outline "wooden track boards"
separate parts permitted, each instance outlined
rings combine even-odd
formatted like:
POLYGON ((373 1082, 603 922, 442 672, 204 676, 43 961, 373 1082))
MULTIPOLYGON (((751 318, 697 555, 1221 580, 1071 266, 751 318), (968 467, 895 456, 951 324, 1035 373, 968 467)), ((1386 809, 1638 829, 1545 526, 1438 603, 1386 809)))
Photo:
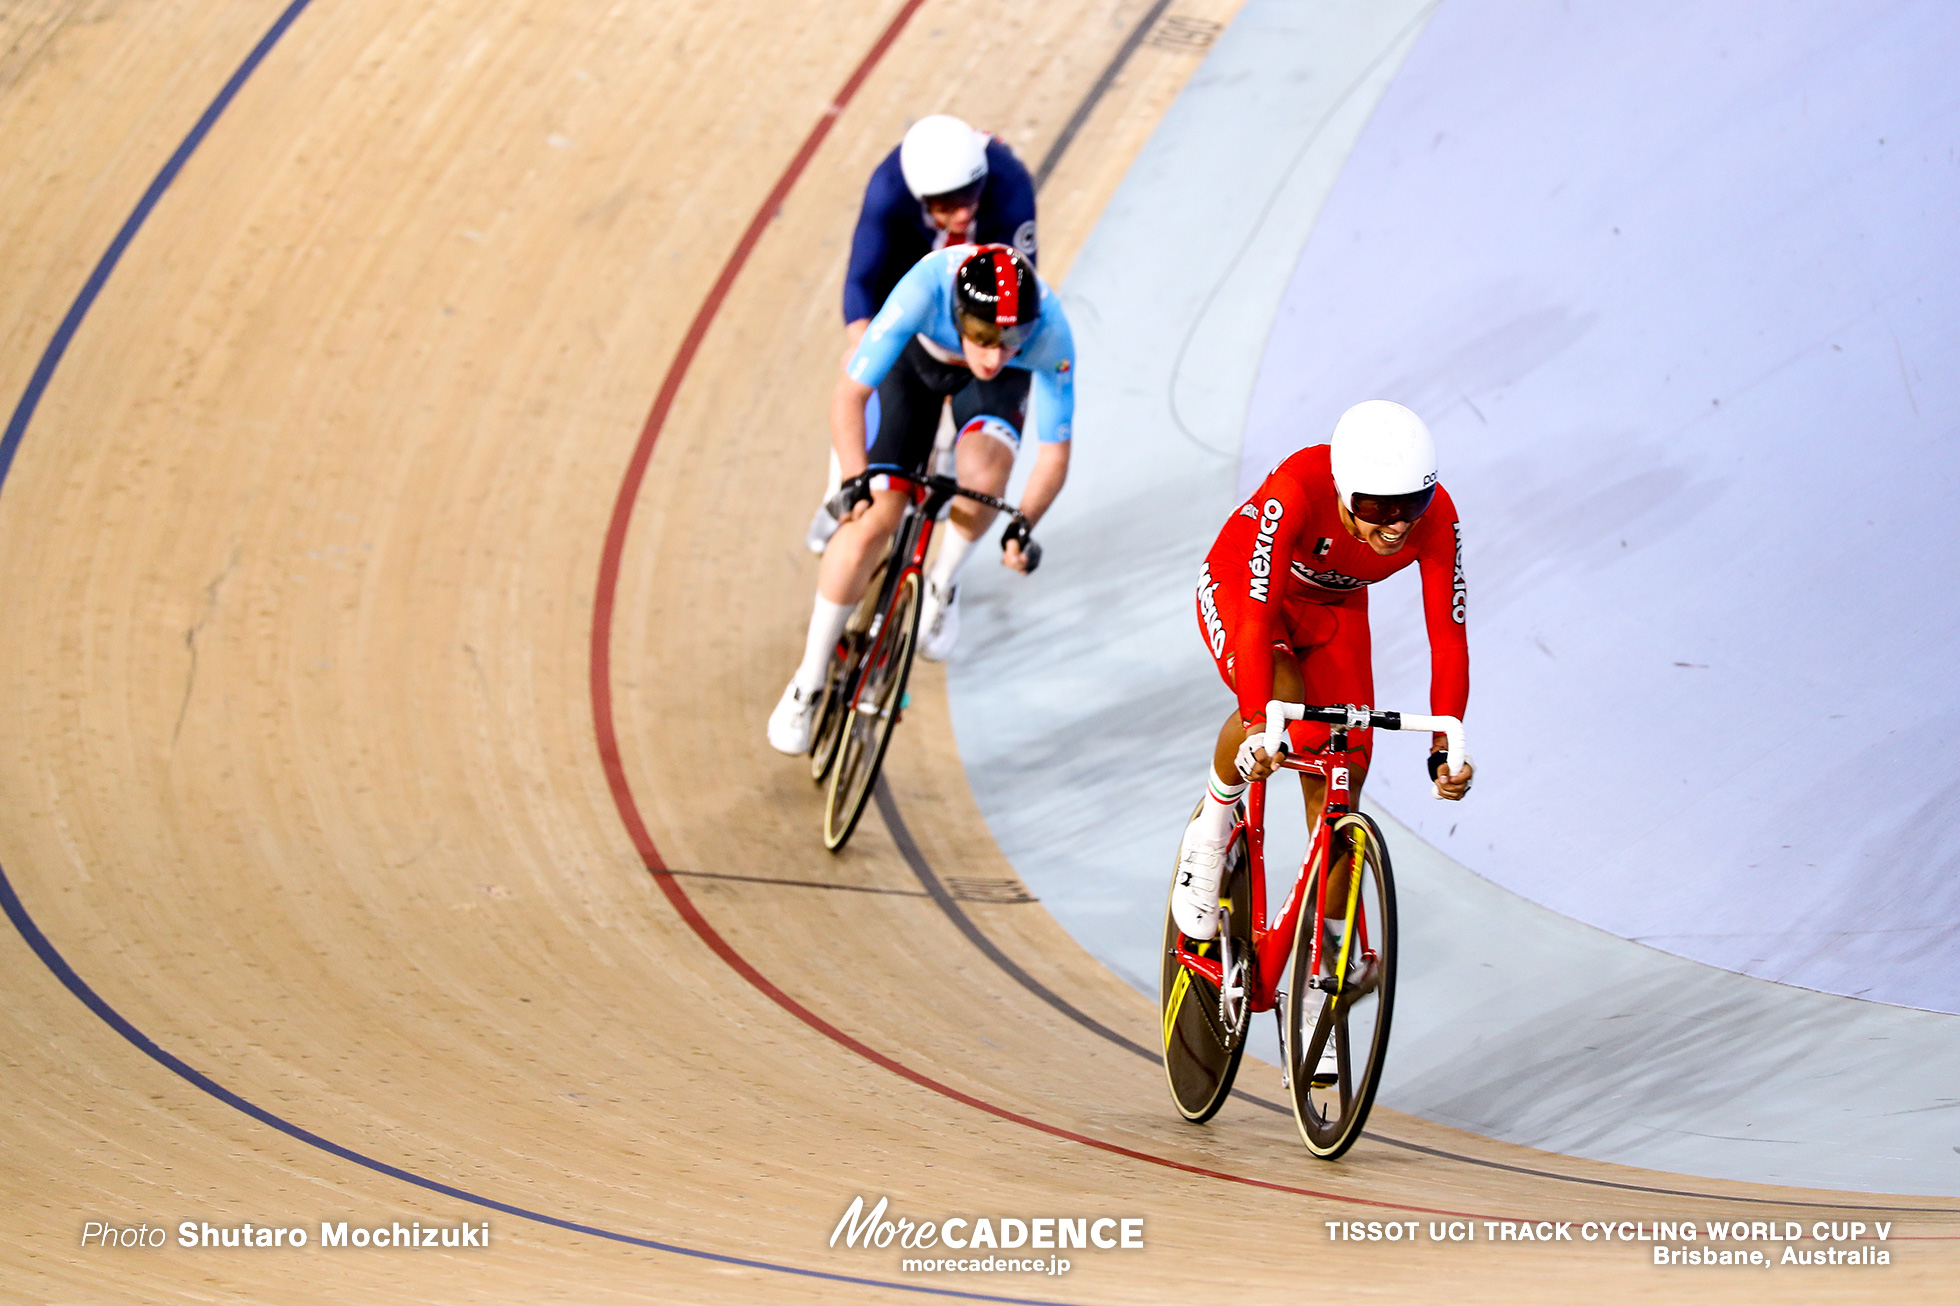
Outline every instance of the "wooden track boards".
MULTIPOLYGON (((841 342, 835 298, 862 178, 914 114, 946 108, 1001 131, 1034 164, 1144 13, 1141 3, 959 8, 934 1, 910 20, 741 270, 678 395, 632 515, 610 648, 623 770, 659 852, 710 925, 786 995, 860 1043, 996 1113, 898 1076, 796 1018, 707 949, 639 863, 596 757, 588 680, 591 603, 609 511, 653 394, 748 219, 895 10, 842 6, 323 5, 301 14, 161 199, 61 360, 0 496, 8 622, 0 864, 54 948, 130 1024, 238 1096, 344 1148, 465 1191, 580 1224, 734 1257, 897 1281, 897 1256, 823 1245, 850 1196, 884 1194, 916 1214, 1145 1214, 1148 1251, 1083 1255, 1069 1277, 914 1276, 908 1284, 1081 1301, 1181 1300, 1228 1280, 1263 1298, 1350 1271, 1347 1295, 1488 1300, 1667 1290, 1629 1249, 1328 1245, 1320 1221, 1394 1214, 1192 1174, 1138 1156, 1329 1194, 1488 1216, 1734 1218, 1735 1208, 1561 1183, 1379 1146, 1338 1167, 1309 1166, 1286 1119, 1235 1103, 1206 1131, 1175 1124, 1157 1070, 1034 998, 953 928, 873 816, 842 859, 820 851, 815 790, 761 743, 761 723, 795 656, 813 572, 797 538, 822 473, 823 404, 841 342), (1133 1151, 1124 1156, 1030 1128, 1000 1111, 1133 1151)), ((18 1300, 793 1300, 906 1295, 653 1251, 470 1206, 283 1135, 172 1074, 102 1023, 10 932, 0 946, 8 1158, 0 1174, 2 1295, 18 1300), (495 1228, 490 1252, 81 1250, 82 1224, 482 1220, 495 1228)), ((22 394, 54 329, 154 174, 280 12, 272 4, 18 5, 0 22, 6 393, 22 394)), ((921 668, 889 768, 903 818, 969 915, 1019 966, 1097 1020, 1147 1045, 1156 1014, 1022 901, 965 790, 936 669, 921 668)), ((1186 46, 1142 46, 1044 192, 1044 270, 1057 277, 1197 55, 1186 46)), ((1382 1129, 1455 1152, 1621 1183, 1815 1200, 1569 1162, 1390 1118, 1382 1129)), ((1951 1243, 1920 1243, 1882 1283, 1902 1300, 1952 1272, 1951 1243)), ((1873 1278, 1810 1276, 1804 1300, 1871 1300, 1873 1278)), ((1177 16, 1223 22, 1232 0, 1180 1, 1177 16)), ((1951 1217, 1900 1217, 1920 1234, 1954 1233, 1951 1217)), ((1697 1297, 1746 1294, 1706 1278, 1697 1297)))

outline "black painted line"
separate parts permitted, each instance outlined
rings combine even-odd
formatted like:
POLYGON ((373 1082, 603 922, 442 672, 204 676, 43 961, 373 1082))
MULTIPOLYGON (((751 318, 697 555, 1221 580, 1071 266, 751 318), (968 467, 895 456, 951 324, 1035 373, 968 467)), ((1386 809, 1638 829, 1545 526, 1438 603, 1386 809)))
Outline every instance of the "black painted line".
MULTIPOLYGON (((413 1173, 338 1144, 282 1118, 226 1088, 157 1044, 107 1003, 72 968, 36 924, 0 866, 0 902, 10 922, 47 969, 94 1015, 147 1057, 211 1097, 300 1142, 377 1173, 473 1205, 537 1223, 624 1244, 724 1264, 820 1280, 958 1299, 1008 1303, 1018 1306, 1062 1306, 1052 1302, 933 1287, 815 1270, 712 1252, 590 1226, 499 1201, 413 1173)), ((157 203, 251 75, 311 1, 293 0, 237 68, 154 178, 77 295, 48 344, 0 440, 0 491, 4 486, 17 448, 60 361, 104 285, 157 203)))
MULTIPOLYGON (((1157 1063, 1161 1055, 1116 1032, 1048 989, 1002 952, 950 896, 908 829, 882 773, 875 786, 876 803, 897 848, 927 893, 968 940, 1004 972, 1030 992, 1079 1025, 1135 1055, 1157 1063)), ((1364 1130, 1363 1139, 1476 1167, 1582 1185, 1640 1193, 1785 1208, 1806 1208, 1850 1212, 1956 1214, 1952 1208, 1842 1204, 1719 1194, 1627 1183, 1549 1171, 1469 1156, 1364 1130)), ((1292 1108, 1233 1088, 1232 1098, 1270 1112, 1292 1116, 1292 1108)))
MULTIPOLYGON (((974 945, 1027 989, 1077 1023, 1133 1053, 1156 1062, 1160 1055, 1109 1029, 1053 993, 1008 959, 950 898, 908 831, 881 774, 876 791, 879 809, 899 850, 931 896, 974 945)), ((1573 1183, 1654 1194, 1780 1206, 1868 1212, 1953 1213, 1947 1208, 1856 1206, 1715 1195, 1574 1176, 1482 1159, 1365 1131, 1364 1139, 1470 1165, 1573 1183)), ((1033 176, 1037 191, 1045 184, 1117 77, 1167 8, 1171 0, 1157 0, 1126 39, 1051 146, 1033 176)), ((1267 1111, 1292 1116, 1292 1108, 1233 1088, 1233 1098, 1267 1111)), ((1355 85, 1374 70, 1372 63, 1355 85)), ((1428 18, 1428 10, 1417 21, 1428 18)))
POLYGON ((977 949, 1021 986, 1076 1023, 1128 1051, 1154 1061, 1158 1054, 1113 1030, 1060 997, 1029 974, 1003 952, 970 918, 946 889, 912 836, 881 772, 874 791, 879 812, 903 858, 940 909, 977 949))
MULTIPOLYGON (((1130 1052, 1156 1063, 1161 1055, 1129 1039, 1076 1008, 1031 977, 1000 950, 947 893, 907 827, 882 774, 875 790, 879 810, 899 851, 931 897, 960 930, 987 957, 1030 992, 1083 1027, 1130 1052)), ((1549 1171, 1470 1156, 1365 1130, 1362 1137, 1374 1142, 1482 1168, 1583 1185, 1641 1193, 1787 1208, 1884 1213, 1960 1214, 1951 1208, 1841 1204, 1718 1194, 1627 1183, 1549 1171)), ((1293 1108, 1261 1098, 1234 1087, 1233 1099, 1272 1112, 1291 1117, 1293 1108)))
POLYGON ((921 898, 931 896, 923 890, 899 889, 886 887, 830 883, 819 881, 700 871, 678 870, 668 868, 664 873, 678 877, 823 890, 921 898))
MULTIPOLYGON (((929 895, 955 925, 983 954, 1030 992, 1078 1024, 1130 1052, 1156 1063, 1161 1055, 1112 1030, 1039 983, 999 949, 949 895, 908 829, 882 773, 874 790, 878 808, 899 851, 929 895)), ((1842 1204, 1728 1195, 1642 1185, 1566 1174, 1469 1156, 1364 1130, 1363 1139, 1482 1168, 1583 1185, 1651 1194, 1787 1208, 1886 1213, 1960 1214, 1952 1208, 1932 1208, 1842 1204)), ((1291 1116, 1293 1109, 1234 1088, 1232 1098, 1271 1112, 1291 1116)))
POLYGON ((1098 105, 1169 5, 1170 0, 1155 0, 1151 7, 1125 40, 1057 137, 1037 169, 1033 179, 1037 192, 1043 187, 1098 105))

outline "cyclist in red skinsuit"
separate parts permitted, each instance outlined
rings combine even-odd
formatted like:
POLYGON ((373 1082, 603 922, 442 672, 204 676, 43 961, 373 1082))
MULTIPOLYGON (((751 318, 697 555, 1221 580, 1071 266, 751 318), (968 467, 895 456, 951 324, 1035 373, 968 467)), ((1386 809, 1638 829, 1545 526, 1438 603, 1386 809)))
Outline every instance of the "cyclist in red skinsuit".
MULTIPOLYGON (((1469 692, 1460 524, 1449 493, 1436 482, 1433 443, 1418 417, 1399 405, 1370 400, 1343 415, 1332 444, 1306 447, 1282 461, 1222 528, 1201 572, 1196 605, 1201 635, 1239 705, 1220 730, 1205 804, 1184 837, 1172 908, 1188 938, 1210 938, 1216 924, 1217 880, 1235 806, 1247 780, 1265 779, 1277 766, 1257 743, 1271 698, 1310 703, 1372 705, 1374 699, 1366 586, 1414 564, 1419 565, 1432 659, 1431 714, 1462 717, 1469 692)), ((1288 749, 1304 754, 1325 747, 1331 727, 1298 721, 1288 726, 1288 749)), ((1468 764, 1454 775, 1436 775, 1438 793, 1456 800, 1468 791, 1472 772, 1468 764)), ((1363 761, 1350 780, 1358 798, 1372 746, 1371 730, 1348 734, 1363 761)), ((1318 819, 1325 782, 1303 773, 1309 823, 1318 819)), ((1432 753, 1432 774, 1442 765, 1432 753)))
MULTIPOLYGON (((1241 719, 1249 730, 1263 730, 1277 656, 1287 651, 1312 652, 1300 665, 1309 696, 1301 701, 1319 704, 1373 704, 1367 586, 1416 563, 1421 567, 1425 618, 1432 652, 1431 714, 1462 717, 1468 695, 1468 661, 1460 567, 1460 524, 1449 493, 1439 485, 1427 510, 1409 530, 1400 548, 1384 557, 1356 538, 1342 523, 1325 444, 1302 449, 1279 464, 1221 530, 1205 564, 1199 598, 1200 628, 1210 627, 1204 610, 1208 592, 1221 625, 1204 631, 1223 678, 1237 689, 1241 719), (1269 536, 1262 531, 1269 516, 1275 524, 1269 536)), ((1295 751, 1312 752, 1325 744, 1330 726, 1297 721, 1288 727, 1295 751)), ((1350 731, 1350 740, 1366 757, 1371 751, 1371 731, 1350 731)))

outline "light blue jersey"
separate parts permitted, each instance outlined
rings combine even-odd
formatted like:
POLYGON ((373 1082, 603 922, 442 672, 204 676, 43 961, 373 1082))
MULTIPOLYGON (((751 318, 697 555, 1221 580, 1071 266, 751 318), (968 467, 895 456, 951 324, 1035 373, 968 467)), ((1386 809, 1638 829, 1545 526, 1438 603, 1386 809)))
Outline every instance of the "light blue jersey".
MULTIPOLYGON (((884 378, 914 335, 921 335, 955 356, 962 351, 954 315, 954 279, 960 265, 978 249, 966 244, 932 252, 902 277, 868 326, 846 369, 852 379, 874 389, 884 378)), ((1074 350, 1071 330, 1058 296, 1040 279, 1041 312, 1032 324, 1023 328, 1023 344, 1006 366, 1030 371, 1035 399, 1032 423, 1041 442, 1067 442, 1072 436, 1074 350)))

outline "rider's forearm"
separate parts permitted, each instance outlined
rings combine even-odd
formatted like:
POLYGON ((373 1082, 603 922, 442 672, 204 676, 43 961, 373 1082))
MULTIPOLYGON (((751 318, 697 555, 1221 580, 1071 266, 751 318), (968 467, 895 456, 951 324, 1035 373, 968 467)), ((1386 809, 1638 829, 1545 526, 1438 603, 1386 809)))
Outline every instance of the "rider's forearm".
POLYGON ((1061 490, 1067 478, 1070 457, 1071 441, 1040 443, 1019 507, 1031 522, 1038 522, 1061 490))
POLYGON ((833 446, 837 454, 842 476, 847 479, 864 471, 868 464, 866 449, 865 405, 872 391, 846 375, 840 377, 833 394, 830 416, 833 446))
POLYGON ((847 370, 869 323, 869 318, 860 318, 847 323, 846 328, 848 342, 842 356, 842 364, 847 370))

